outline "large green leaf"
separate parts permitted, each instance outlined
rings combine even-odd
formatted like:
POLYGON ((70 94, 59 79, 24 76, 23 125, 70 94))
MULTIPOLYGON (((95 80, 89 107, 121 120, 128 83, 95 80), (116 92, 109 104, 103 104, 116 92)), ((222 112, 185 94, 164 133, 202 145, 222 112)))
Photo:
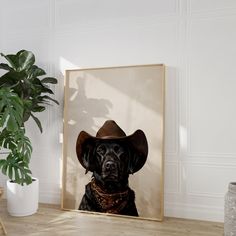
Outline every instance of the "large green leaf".
POLYGON ((4 57, 9 63, 14 70, 17 70, 18 66, 18 61, 19 63, 18 59, 18 56, 13 54, 6 55, 2 53, 0 53, 0 55, 4 57))
POLYGON ((43 131, 42 126, 40 120, 35 116, 31 113, 31 117, 33 118, 37 125, 40 130, 41 134, 43 131))
POLYGON ((46 77, 42 79, 41 82, 44 83, 57 84, 57 79, 53 77, 46 77))
POLYGON ((35 57, 33 53, 29 51, 25 50, 21 50, 16 54, 12 54, 6 55, 2 53, 0 55, 4 57, 9 63, 14 70, 20 72, 24 70, 26 70, 30 68, 35 62, 35 57))
POLYGON ((4 76, 9 73, 6 73, 6 74, 2 76, 1 78, 0 76, 0 88, 5 87, 9 87, 14 86, 18 84, 19 84, 17 80, 16 82, 15 79, 7 76, 4 76))
POLYGON ((26 70, 33 66, 33 65, 35 62, 35 58, 34 54, 30 51, 24 50, 19 51, 16 55, 18 56, 18 71, 26 70))
POLYGON ((32 146, 30 141, 28 137, 25 136, 25 131, 23 127, 15 132, 10 132, 5 129, 3 129, 0 133, 0 146, 5 148, 11 150, 6 159, 4 159, 0 160, 0 170, 1 170, 3 174, 7 175, 10 179, 16 183, 21 184, 23 185, 24 183, 29 184, 32 182, 31 172, 29 169, 29 164, 32 152, 32 146))
POLYGON ((0 118, 1 116, 0 123, 0 127, 5 127, 9 131, 15 131, 19 129, 22 125, 23 119, 23 113, 24 109, 22 100, 18 97, 18 95, 14 93, 8 88, 1 88, 0 91, 0 118))
POLYGON ((20 153, 16 153, 14 154, 10 153, 7 157, 6 159, 0 160, 0 170, 2 170, 3 174, 7 175, 13 182, 23 185, 24 183, 28 184, 32 183, 31 170, 30 172, 28 163, 23 161, 22 156, 20 153))
POLYGON ((28 78, 33 78, 44 75, 47 73, 42 69, 35 65, 32 65, 28 70, 27 72, 28 76, 28 78))
POLYGON ((31 157, 32 151, 32 147, 31 143, 29 139, 25 134, 25 129, 23 128, 21 128, 15 132, 9 131, 5 128, 0 133, 0 147, 2 147, 11 150, 12 154, 19 153, 21 154, 24 161, 29 163, 29 161, 31 157))
POLYGON ((42 93, 46 93, 53 94, 55 93, 50 89, 46 87, 43 87, 42 89, 42 93))
POLYGON ((34 112, 41 112, 45 110, 46 108, 43 106, 37 106, 39 105, 35 106, 32 110, 34 112))
POLYGON ((28 137, 24 135, 26 134, 25 133, 24 129, 22 129, 15 132, 14 136, 14 140, 17 144, 17 147, 16 152, 21 154, 24 162, 30 163, 29 162, 31 157, 32 151, 32 146, 30 141, 28 137))
POLYGON ((0 77, 0 87, 3 87, 4 84, 4 87, 10 87, 14 88, 18 85, 19 85, 20 80, 21 81, 25 81, 24 80, 26 77, 27 76, 25 72, 24 71, 20 72, 12 71, 10 71, 4 74, 4 75, 0 77))
POLYGON ((15 132, 11 132, 6 129, 2 129, 4 130, 1 130, 0 135, 0 146, 6 149, 13 150, 13 151, 17 149, 17 142, 15 142, 14 135, 15 132))
POLYGON ((52 101, 57 104, 59 105, 59 102, 57 100, 53 99, 50 97, 46 95, 42 96, 41 95, 42 101, 43 103, 48 100, 52 101))
POLYGON ((11 71, 14 69, 7 64, 1 63, 0 64, 0 69, 9 70, 7 71, 11 71))

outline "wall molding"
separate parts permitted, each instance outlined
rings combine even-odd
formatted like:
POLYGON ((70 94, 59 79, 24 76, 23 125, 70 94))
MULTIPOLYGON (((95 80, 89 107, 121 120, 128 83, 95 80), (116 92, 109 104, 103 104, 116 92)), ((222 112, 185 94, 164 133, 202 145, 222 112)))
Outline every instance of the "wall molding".
POLYGON ((174 176, 175 178, 176 184, 175 182, 176 188, 171 189, 170 187, 168 190, 168 184, 171 184, 167 182, 167 179, 165 175, 164 179, 165 183, 164 190, 164 194, 170 195, 177 194, 177 195, 181 194, 181 187, 180 185, 181 181, 180 177, 181 179, 180 172, 181 174, 180 170, 180 166, 178 161, 165 161, 165 169, 164 174, 168 173, 167 172, 168 167, 172 166, 175 167, 176 172, 176 176, 174 176))
MULTIPOLYGON (((172 112, 174 117, 174 118, 170 120, 173 126, 172 127, 172 134, 171 132, 174 141, 174 145, 172 150, 165 149, 165 156, 172 157, 177 157, 179 152, 179 131, 178 127, 179 121, 179 72, 175 69, 173 78, 172 76, 168 77, 168 70, 171 70, 171 67, 168 67, 168 64, 166 67, 166 71, 165 75, 166 75, 165 81, 166 85, 166 90, 173 96, 169 96, 169 101, 172 106, 168 115, 167 110, 165 110, 165 127, 167 124, 167 115, 171 116, 172 112), (169 87, 170 89, 168 90, 167 84, 169 81, 169 87), (173 83, 172 83, 171 79, 174 79, 173 83), (170 86, 172 84, 174 84, 174 86, 170 86), (169 80, 168 82, 166 81, 169 80)), ((176 32, 176 40, 179 40, 179 33, 177 29, 176 32)), ((164 135, 165 139, 169 138, 168 137, 167 134, 164 135)), ((178 54, 177 56, 177 60, 179 60, 179 56, 178 54)), ((167 101, 167 92, 166 94, 166 103, 167 101)), ((179 50, 178 49, 178 53, 179 55, 179 50)))
MULTIPOLYGON (((235 153, 217 152, 210 152, 192 151, 191 134, 192 134, 191 121, 191 114, 190 110, 191 102, 191 69, 190 60, 191 56, 187 54, 186 59, 185 69, 186 71, 186 78, 189 78, 185 80, 186 86, 186 95, 185 93, 187 103, 185 112, 186 114, 186 119, 187 141, 187 145, 186 156, 188 156, 188 158, 219 158, 219 159, 223 157, 228 159, 232 159, 236 157, 236 151, 235 153)), ((205 11, 203 12, 207 15, 200 15, 196 18, 191 17, 190 4, 191 0, 188 4, 187 11, 187 15, 190 17, 185 20, 187 21, 186 28, 186 43, 187 47, 186 50, 189 51, 189 49, 191 42, 192 23, 198 21, 204 21, 221 20, 227 18, 232 18, 232 17, 236 19, 236 8, 233 8, 235 14, 233 15, 227 13, 226 11, 226 15, 211 15, 208 13, 217 12, 219 11, 217 10, 213 10, 205 11)), ((230 160, 227 161, 230 162, 230 160)))
POLYGON ((188 9, 187 7, 188 14, 189 16, 199 18, 203 18, 208 17, 206 18, 213 17, 226 17, 230 15, 235 15, 236 13, 236 7, 234 3, 234 6, 222 7, 217 7, 213 9, 208 9, 196 10, 192 10, 192 4, 193 0, 189 0, 188 3, 188 9))
POLYGON ((101 32, 101 31, 114 30, 118 27, 119 29, 122 25, 122 29, 126 29, 132 27, 132 29, 142 29, 140 28, 151 29, 159 25, 172 24, 177 24, 178 19, 178 15, 171 15, 169 16, 160 16, 138 17, 130 17, 119 19, 113 19, 109 21, 88 23, 77 23, 60 26, 56 24, 55 28, 55 32, 58 37, 61 37, 75 33, 75 27, 78 29, 76 32, 81 34, 98 31, 101 32))

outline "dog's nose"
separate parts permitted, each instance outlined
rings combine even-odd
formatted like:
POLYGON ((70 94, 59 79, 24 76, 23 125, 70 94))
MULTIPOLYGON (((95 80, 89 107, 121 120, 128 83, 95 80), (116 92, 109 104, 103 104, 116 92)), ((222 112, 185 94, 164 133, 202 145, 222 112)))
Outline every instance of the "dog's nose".
POLYGON ((116 167, 114 162, 110 161, 106 162, 105 166, 106 170, 112 170, 116 168, 114 167, 116 167))

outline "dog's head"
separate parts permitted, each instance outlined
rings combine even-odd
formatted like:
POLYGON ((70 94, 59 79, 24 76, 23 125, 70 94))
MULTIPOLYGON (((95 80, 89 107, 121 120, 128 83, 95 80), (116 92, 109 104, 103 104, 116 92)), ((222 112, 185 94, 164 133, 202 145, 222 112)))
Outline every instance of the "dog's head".
POLYGON ((77 156, 82 166, 86 169, 86 173, 89 171, 93 172, 93 176, 98 183, 111 191, 119 190, 127 186, 129 174, 133 174, 142 168, 146 161, 148 149, 147 142, 145 134, 140 130, 138 130, 129 136, 115 137, 114 136, 94 137, 90 135, 84 131, 81 131, 78 137, 76 146, 77 156))
POLYGON ((116 141, 117 142, 105 141, 98 141, 95 147, 94 153, 96 165, 94 171, 94 175, 99 175, 99 176, 104 183, 109 182, 121 182, 127 179, 128 172, 129 166, 128 160, 130 159, 130 151, 128 147, 124 143, 116 141))
POLYGON ((144 164, 146 160, 143 158, 142 154, 138 153, 131 145, 124 140, 88 140, 84 144, 82 148, 82 164, 85 168, 86 172, 91 171, 96 180, 107 189, 118 188, 121 189, 127 186, 128 182, 128 176, 139 170, 144 164))

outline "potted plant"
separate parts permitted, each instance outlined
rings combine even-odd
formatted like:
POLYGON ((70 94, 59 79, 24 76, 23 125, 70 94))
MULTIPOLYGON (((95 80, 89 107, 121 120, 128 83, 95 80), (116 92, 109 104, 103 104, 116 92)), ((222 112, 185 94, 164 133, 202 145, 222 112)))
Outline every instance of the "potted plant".
POLYGON ((7 149, 7 155, 0 159, 0 171, 9 177, 7 184, 7 194, 8 210, 11 215, 20 216, 30 215, 36 212, 38 207, 38 179, 32 177, 32 174, 29 165, 32 152, 32 146, 29 138, 26 136, 25 123, 31 116, 42 133, 42 126, 40 121, 35 115, 36 112, 42 112, 45 110, 45 106, 51 101, 57 104, 59 103, 48 95, 54 92, 49 88, 48 84, 56 84, 58 79, 51 77, 45 77, 41 79, 38 77, 46 75, 46 72, 42 69, 35 65, 35 57, 32 52, 25 50, 21 50, 15 54, 5 55, 1 53, 0 55, 5 58, 8 63, 0 63, 0 69, 6 70, 6 73, 0 77, 0 149, 7 149))

